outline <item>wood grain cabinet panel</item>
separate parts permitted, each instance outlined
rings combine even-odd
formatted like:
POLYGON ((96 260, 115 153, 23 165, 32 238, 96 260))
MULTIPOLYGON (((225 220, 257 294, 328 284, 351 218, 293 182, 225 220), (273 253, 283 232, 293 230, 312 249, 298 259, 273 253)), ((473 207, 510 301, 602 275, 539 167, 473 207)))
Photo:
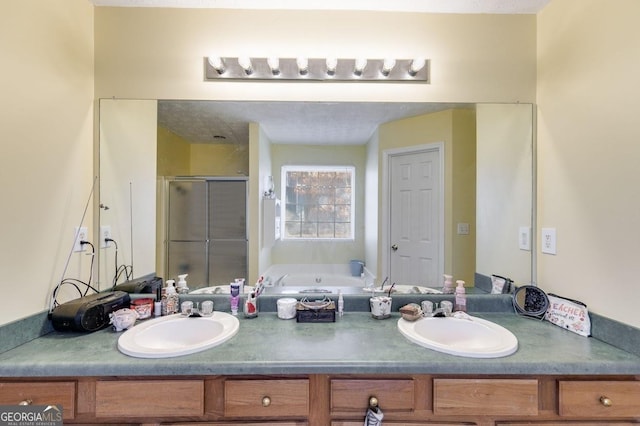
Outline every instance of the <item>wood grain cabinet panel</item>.
POLYGON ((559 414, 564 417, 571 417, 620 418, 630 417, 635 418, 640 418, 640 381, 559 381, 559 414))
POLYGON ((76 382, 66 381, 64 382, 25 382, 21 383, 13 382, 0 382, 0 405, 15 405, 25 401, 30 401, 31 405, 61 405, 63 410, 63 420, 70 420, 75 418, 76 410, 76 382))
POLYGON ((204 380, 114 380, 112 381, 97 381, 95 390, 96 396, 96 417, 100 418, 113 417, 163 417, 204 416, 204 380))
POLYGON ((502 415, 534 416, 538 414, 538 380, 534 379, 434 379, 433 398, 434 415, 483 415, 487 416, 502 415))
POLYGON ((224 417, 257 417, 278 418, 307 417, 309 413, 309 379, 297 379, 237 380, 231 379, 224 382, 224 417))
POLYGON ((413 379, 333 379, 331 382, 331 412, 351 412, 355 411, 362 412, 364 416, 369 405, 369 398, 374 397, 378 400, 378 404, 384 412, 405 411, 413 411, 415 406, 415 388, 413 379))

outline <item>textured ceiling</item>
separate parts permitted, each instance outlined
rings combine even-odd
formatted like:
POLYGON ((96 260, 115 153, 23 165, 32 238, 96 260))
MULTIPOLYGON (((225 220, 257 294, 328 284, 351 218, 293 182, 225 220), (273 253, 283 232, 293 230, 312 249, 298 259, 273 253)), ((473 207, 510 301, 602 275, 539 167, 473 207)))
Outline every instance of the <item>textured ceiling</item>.
POLYGON ((189 141, 196 143, 222 143, 247 144, 249 140, 249 123, 254 122, 259 123, 261 128, 273 143, 292 144, 363 144, 367 142, 380 124, 400 119, 451 108, 473 108, 470 104, 424 103, 388 103, 380 102, 372 103, 350 102, 333 103, 321 102, 247 102, 225 101, 171 101, 163 100, 158 103, 158 124, 189 141))
POLYGON ((438 13, 480 13, 503 14, 534 14, 540 11, 550 0, 89 0, 97 6, 137 7, 213 8, 242 9, 268 9, 323 10, 367 10, 413 12, 438 13))

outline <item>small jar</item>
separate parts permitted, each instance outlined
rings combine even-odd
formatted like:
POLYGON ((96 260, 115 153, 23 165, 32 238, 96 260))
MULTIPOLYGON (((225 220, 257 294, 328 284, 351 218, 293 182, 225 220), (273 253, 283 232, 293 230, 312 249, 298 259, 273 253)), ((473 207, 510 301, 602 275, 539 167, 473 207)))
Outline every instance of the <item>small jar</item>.
POLYGON ((150 298, 145 298, 141 299, 136 299, 131 302, 131 309, 135 310, 138 314, 138 319, 145 319, 151 317, 154 307, 154 300, 150 298))
POLYGON ((277 312, 278 318, 283 319, 291 319, 295 318, 297 313, 296 309, 297 301, 295 298, 281 298, 277 300, 277 312))

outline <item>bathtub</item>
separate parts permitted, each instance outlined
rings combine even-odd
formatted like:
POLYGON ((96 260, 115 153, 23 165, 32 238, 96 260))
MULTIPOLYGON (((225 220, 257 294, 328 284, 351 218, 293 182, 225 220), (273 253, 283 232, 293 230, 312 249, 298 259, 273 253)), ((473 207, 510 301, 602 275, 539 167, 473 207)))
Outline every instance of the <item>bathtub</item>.
MULTIPOLYGON (((304 295, 325 294, 337 294, 339 289, 343 294, 361 294, 382 293, 387 290, 378 288, 380 284, 376 282, 375 277, 364 267, 364 277, 352 277, 349 264, 279 264, 270 267, 262 275, 265 281, 265 293, 278 294, 304 295)), ((394 288, 394 293, 413 294, 440 294, 441 290, 424 287, 400 285, 394 288)))

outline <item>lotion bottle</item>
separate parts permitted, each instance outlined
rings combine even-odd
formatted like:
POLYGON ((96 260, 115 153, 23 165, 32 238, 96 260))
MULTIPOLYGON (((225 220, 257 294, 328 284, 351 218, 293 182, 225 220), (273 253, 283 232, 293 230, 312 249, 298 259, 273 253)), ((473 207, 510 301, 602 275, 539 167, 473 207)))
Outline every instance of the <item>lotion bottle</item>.
POLYGON ((338 314, 341 318, 343 316, 344 310, 344 301, 342 293, 340 289, 338 291, 338 314))
POLYGON ((231 312, 234 316, 238 314, 238 311, 240 299, 240 283, 236 281, 237 282, 230 283, 230 300, 231 312))
POLYGON ((466 312, 467 308, 466 307, 466 291, 464 286, 465 282, 461 280, 456 280, 457 286, 455 292, 454 311, 461 311, 466 312))
POLYGON ((443 285, 442 292, 445 294, 450 294, 454 293, 454 289, 452 279, 453 281, 453 277, 454 276, 445 274, 446 275, 443 275, 444 279, 444 283, 443 285))
POLYGON ((166 280, 166 286, 164 289, 164 293, 162 296, 162 300, 161 307, 162 315, 170 315, 175 314, 178 310, 179 301, 179 297, 174 286, 174 280, 166 280))

